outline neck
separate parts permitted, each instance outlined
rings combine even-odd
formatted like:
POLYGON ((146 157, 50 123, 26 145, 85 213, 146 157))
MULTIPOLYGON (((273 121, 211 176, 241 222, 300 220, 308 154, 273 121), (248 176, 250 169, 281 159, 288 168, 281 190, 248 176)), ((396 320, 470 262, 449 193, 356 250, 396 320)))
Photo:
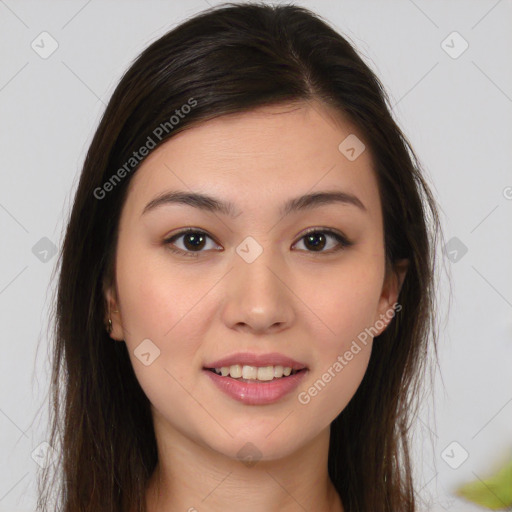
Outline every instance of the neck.
POLYGON ((159 461, 147 487, 147 512, 171 512, 178 511, 201 512, 218 512, 238 509, 253 512, 296 512, 297 510, 343 512, 341 501, 328 475, 327 466, 329 439, 328 428, 308 444, 286 457, 275 460, 255 460, 252 465, 233 459, 198 444, 175 432, 163 442, 159 440, 159 461))

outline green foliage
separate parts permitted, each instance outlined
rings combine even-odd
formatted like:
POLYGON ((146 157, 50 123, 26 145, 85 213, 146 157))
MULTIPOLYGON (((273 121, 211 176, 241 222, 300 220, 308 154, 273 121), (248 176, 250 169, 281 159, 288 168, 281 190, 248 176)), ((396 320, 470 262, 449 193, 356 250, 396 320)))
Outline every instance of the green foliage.
POLYGON ((477 480, 463 485, 456 490, 456 494, 472 502, 491 510, 505 510, 512 506, 512 459, 508 464, 492 476, 485 480, 477 480))

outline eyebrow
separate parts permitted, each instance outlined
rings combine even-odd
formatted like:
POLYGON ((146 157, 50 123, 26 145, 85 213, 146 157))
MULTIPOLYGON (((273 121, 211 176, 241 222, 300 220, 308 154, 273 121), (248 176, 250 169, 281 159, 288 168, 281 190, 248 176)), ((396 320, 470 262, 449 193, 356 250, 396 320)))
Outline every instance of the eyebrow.
MULTIPOLYGON (((198 209, 210 212, 223 214, 235 218, 241 213, 232 202, 226 202, 209 195, 195 192, 175 191, 169 191, 161 194, 149 202, 145 207, 141 215, 167 204, 181 204, 191 206, 198 209)), ((291 213, 314 208, 324 205, 336 203, 354 206, 366 213, 367 209, 358 197, 352 194, 341 191, 321 191, 290 199, 280 208, 280 215, 285 216, 291 213)))

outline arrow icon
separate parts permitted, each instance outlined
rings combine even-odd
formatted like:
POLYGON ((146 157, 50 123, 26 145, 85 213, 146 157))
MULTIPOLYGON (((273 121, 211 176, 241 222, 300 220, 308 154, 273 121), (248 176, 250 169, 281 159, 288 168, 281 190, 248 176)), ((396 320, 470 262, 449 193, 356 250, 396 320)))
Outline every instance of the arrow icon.
POLYGON ((365 149, 364 143, 354 134, 349 134, 338 146, 339 151, 350 161, 353 161, 357 159, 365 149))
POLYGON ((467 246, 457 237, 453 237, 445 244, 443 252, 450 262, 454 263, 458 263, 464 256, 468 251, 467 246))
POLYGON ((256 240, 250 236, 248 236, 237 246, 236 251, 247 263, 251 263, 257 259, 263 251, 263 249, 259 243, 256 240))
POLYGON ((46 237, 42 237, 32 248, 32 252, 41 262, 45 263, 49 261, 57 252, 57 248, 53 242, 46 237))
POLYGON ((152 364, 160 355, 160 350, 156 344, 149 339, 145 339, 138 345, 134 351, 134 355, 140 360, 143 365, 148 366, 152 364))
POLYGON ((440 45, 444 52, 448 54, 452 59, 457 59, 466 51, 469 46, 469 44, 465 38, 457 31, 452 31, 440 44, 440 45))
POLYGON ((37 35, 31 43, 31 48, 43 59, 47 59, 58 49, 59 45, 58 43, 52 35, 45 31, 44 31, 37 35))
POLYGON ((451 250, 453 251, 449 251, 448 255, 451 260, 454 261, 456 260, 458 255, 458 251, 456 250, 451 250))
POLYGON ((446 463, 449 466, 453 469, 457 469, 466 461, 469 456, 469 454, 459 442, 453 441, 441 452, 441 457, 446 463))

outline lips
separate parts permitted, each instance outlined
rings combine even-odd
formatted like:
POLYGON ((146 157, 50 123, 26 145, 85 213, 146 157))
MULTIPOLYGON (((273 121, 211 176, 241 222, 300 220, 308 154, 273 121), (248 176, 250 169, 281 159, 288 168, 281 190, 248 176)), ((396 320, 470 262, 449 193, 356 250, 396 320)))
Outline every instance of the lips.
POLYGON ((246 405, 269 405, 278 402, 291 394, 299 385, 308 373, 308 370, 304 369, 287 377, 278 378, 267 382, 262 382, 255 380, 249 381, 245 381, 219 375, 213 371, 203 370, 206 378, 219 390, 224 394, 233 399, 246 405))
POLYGON ((234 365, 262 367, 277 366, 288 367, 295 371, 307 369, 306 365, 291 358, 278 353, 257 354, 246 352, 240 352, 205 364, 203 368, 208 370, 212 370, 216 368, 227 367, 234 365))
POLYGON ((225 358, 207 363, 203 368, 204 373, 217 388, 229 397, 246 405, 268 405, 279 401, 287 396, 297 387, 308 372, 308 368, 302 363, 291 358, 277 353, 261 354, 247 353, 234 354, 225 358))

